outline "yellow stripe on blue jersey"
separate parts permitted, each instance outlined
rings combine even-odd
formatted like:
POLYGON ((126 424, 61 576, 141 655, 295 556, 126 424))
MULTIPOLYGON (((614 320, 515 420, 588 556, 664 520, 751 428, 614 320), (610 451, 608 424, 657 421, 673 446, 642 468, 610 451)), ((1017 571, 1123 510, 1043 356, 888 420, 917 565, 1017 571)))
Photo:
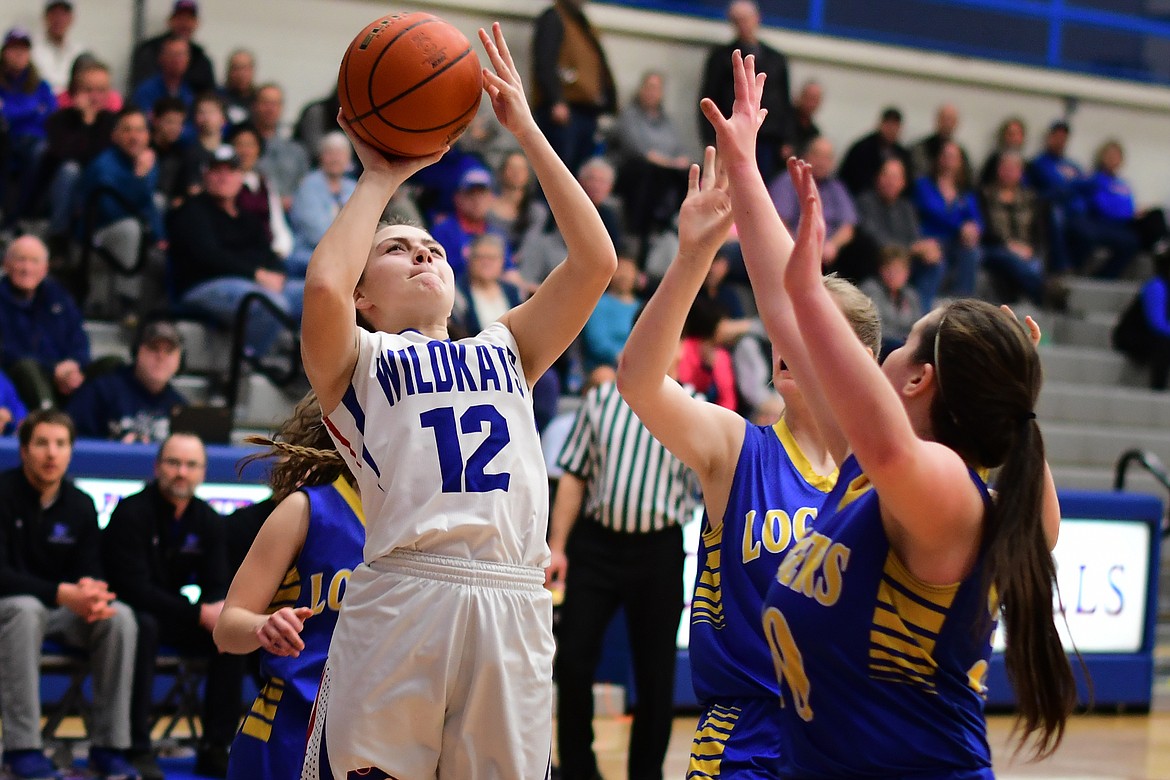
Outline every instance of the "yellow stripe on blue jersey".
POLYGON ((710 708, 703 716, 698 724, 693 742, 687 776, 688 780, 703 778, 718 778, 727 742, 742 712, 741 707, 716 705, 710 708))
POLYGON ((241 732, 266 743, 271 737, 273 722, 276 717, 277 708, 284 693, 284 681, 277 678, 272 678, 262 688, 253 703, 241 728, 241 732))
POLYGON ((848 505, 854 502, 872 490, 873 486, 866 475, 862 474, 853 479, 846 488, 837 506, 838 511, 845 509, 848 505))
POLYGON ((689 651, 695 692, 705 706, 727 703, 727 699, 764 698, 775 703, 778 689, 760 618, 764 597, 780 563, 796 544, 810 534, 819 510, 838 473, 816 474, 783 418, 772 426, 745 425, 743 440, 729 492, 727 505, 722 518, 704 517, 704 533, 700 540, 692 613, 689 651))
POLYGON ((771 428, 783 447, 790 464, 800 475, 808 485, 820 492, 827 493, 832 490, 836 483, 839 472, 836 468, 830 474, 824 475, 820 474, 815 471, 804 452, 800 448, 788 426, 785 418, 781 417, 771 428))
POLYGON ((933 692, 936 686, 933 678, 938 666, 933 657, 936 639, 940 635, 959 585, 935 586, 924 583, 913 576, 891 550, 887 555, 879 586, 870 637, 870 671, 875 678, 917 685, 933 692))
POLYGON ((295 563, 287 572, 265 613, 272 614, 284 607, 293 607, 300 596, 301 584, 301 578, 295 563))
MULTIPOLYGON (((984 685, 993 623, 988 612, 996 604, 984 581, 982 556, 961 582, 935 586, 918 579, 902 562, 886 534, 879 495, 852 455, 842 464, 838 485, 825 501, 813 531, 787 554, 767 595, 764 621, 775 662, 780 702, 776 727, 781 777, 944 777, 990 780, 994 777, 983 709, 984 685)), ((991 500, 982 478, 972 470, 970 477, 988 507, 991 500)))
POLYGON ((702 569, 698 574, 695 589, 692 600, 691 613, 692 624, 705 623, 713 626, 715 630, 722 630, 725 624, 721 593, 721 576, 720 572, 721 544, 723 525, 719 525, 713 528, 709 527, 702 537, 702 545, 706 552, 702 569))

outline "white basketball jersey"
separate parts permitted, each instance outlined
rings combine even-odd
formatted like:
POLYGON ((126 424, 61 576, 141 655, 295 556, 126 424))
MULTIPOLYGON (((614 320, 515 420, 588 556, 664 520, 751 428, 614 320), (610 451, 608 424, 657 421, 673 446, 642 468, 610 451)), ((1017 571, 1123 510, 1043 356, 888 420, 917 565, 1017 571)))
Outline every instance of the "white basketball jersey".
POLYGON ((364 556, 368 563, 400 547, 454 557, 544 567, 549 557, 546 536, 548 505, 547 475, 533 416, 532 402, 515 339, 507 327, 497 321, 476 336, 455 342, 431 339, 414 330, 398 334, 372 333, 359 328, 359 356, 352 380, 341 404, 324 419, 331 436, 359 483, 367 523, 364 556))

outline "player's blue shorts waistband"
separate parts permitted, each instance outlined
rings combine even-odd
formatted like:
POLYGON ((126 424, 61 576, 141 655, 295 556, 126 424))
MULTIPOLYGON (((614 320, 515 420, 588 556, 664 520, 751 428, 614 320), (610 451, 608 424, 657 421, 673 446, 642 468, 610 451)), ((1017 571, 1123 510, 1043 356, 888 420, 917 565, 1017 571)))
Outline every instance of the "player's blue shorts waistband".
POLYGON ((513 590, 539 591, 544 589, 544 571, 539 567, 469 559, 446 556, 406 549, 395 549, 386 556, 376 559, 368 564, 374 571, 382 573, 396 573, 452 583, 513 590))

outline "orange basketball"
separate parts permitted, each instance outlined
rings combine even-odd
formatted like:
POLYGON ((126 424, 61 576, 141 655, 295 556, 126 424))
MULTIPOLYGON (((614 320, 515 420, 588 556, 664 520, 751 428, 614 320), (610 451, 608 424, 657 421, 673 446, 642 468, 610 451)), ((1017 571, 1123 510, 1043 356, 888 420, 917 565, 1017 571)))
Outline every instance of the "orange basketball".
POLYGON ((363 29, 348 47, 341 63, 337 86, 342 113, 358 137, 383 151, 396 156, 416 157, 429 155, 454 142, 469 125, 478 108, 482 89, 481 66, 465 35, 447 22, 426 13, 395 13, 380 18, 363 29))

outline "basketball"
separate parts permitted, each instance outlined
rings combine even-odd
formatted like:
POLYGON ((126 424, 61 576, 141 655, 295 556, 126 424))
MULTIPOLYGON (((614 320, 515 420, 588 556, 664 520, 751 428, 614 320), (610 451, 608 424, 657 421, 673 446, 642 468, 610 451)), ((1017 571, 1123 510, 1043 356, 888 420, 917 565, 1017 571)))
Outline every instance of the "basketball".
POLYGON ((343 115, 360 139, 391 155, 407 157, 427 156, 454 142, 468 126, 477 111, 481 99, 482 81, 480 64, 466 37, 450 24, 428 13, 392 13, 370 23, 353 39, 342 60, 338 80, 338 96, 343 115))

